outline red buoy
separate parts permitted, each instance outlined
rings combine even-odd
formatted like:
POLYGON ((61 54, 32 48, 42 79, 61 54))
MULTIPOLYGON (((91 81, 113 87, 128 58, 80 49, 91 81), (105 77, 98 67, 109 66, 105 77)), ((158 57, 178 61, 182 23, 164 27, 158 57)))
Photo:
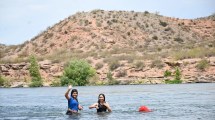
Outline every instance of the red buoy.
POLYGON ((151 111, 148 107, 144 106, 140 106, 139 108, 139 112, 151 112, 151 111))

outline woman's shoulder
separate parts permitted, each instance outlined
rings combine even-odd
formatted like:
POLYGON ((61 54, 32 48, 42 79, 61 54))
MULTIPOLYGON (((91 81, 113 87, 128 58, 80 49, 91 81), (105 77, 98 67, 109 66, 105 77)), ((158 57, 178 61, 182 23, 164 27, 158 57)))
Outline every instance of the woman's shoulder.
POLYGON ((100 103, 97 102, 93 104, 97 105, 100 103))

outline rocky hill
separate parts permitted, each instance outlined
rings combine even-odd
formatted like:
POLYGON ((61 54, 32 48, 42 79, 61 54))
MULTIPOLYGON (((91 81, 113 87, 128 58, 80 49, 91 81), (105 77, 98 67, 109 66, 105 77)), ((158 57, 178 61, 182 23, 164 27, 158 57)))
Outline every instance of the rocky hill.
POLYGON ((215 18, 211 16, 203 18, 193 19, 182 19, 167 17, 147 12, 121 11, 114 11, 94 10, 90 12, 79 12, 63 20, 51 27, 30 40, 20 45, 12 46, 7 46, 1 45, 0 53, 1 61, 1 74, 6 77, 11 78, 13 82, 27 82, 30 78, 27 70, 28 62, 28 56, 32 54, 36 55, 41 64, 40 63, 41 69, 40 71, 47 85, 48 85, 62 74, 63 68, 70 60, 75 58, 87 60, 92 66, 96 68, 98 76, 98 81, 102 81, 106 80, 108 71, 113 72, 113 77, 119 80, 123 83, 130 81, 133 83, 157 83, 164 83, 165 78, 164 73, 166 70, 174 72, 176 66, 178 66, 182 73, 182 80, 185 82, 215 82, 215 18), (203 68, 199 67, 205 61, 203 68), (17 69, 14 65, 19 66, 17 69))

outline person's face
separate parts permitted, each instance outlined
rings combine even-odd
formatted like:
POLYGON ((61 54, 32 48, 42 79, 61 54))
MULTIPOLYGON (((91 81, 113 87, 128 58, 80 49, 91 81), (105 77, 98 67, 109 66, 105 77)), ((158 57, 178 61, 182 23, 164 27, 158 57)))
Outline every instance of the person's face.
POLYGON ((77 92, 73 92, 72 94, 73 98, 77 98, 78 94, 77 92))
POLYGON ((104 99, 103 95, 100 95, 99 98, 100 103, 102 101, 104 101, 104 99))

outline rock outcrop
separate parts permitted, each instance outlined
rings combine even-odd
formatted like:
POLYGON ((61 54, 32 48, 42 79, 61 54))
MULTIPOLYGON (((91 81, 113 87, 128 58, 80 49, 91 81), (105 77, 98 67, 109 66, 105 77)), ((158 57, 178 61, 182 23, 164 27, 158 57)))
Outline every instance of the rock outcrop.
MULTIPOLYGON (((150 66, 150 62, 147 63, 143 69, 136 69, 135 67, 131 67, 121 66, 114 71, 112 73, 114 78, 121 82, 119 83, 122 84, 161 84, 165 83, 165 79, 174 79, 174 76, 164 77, 164 73, 166 70, 171 71, 173 74, 175 70, 175 66, 179 68, 182 74, 181 78, 184 84, 185 83, 210 83, 215 82, 215 66, 213 65, 215 61, 215 57, 211 57, 210 60, 209 67, 208 67, 204 70, 200 70, 196 68, 197 63, 201 60, 199 59, 187 59, 179 61, 173 62, 175 63, 169 62, 163 62, 166 63, 163 67, 164 68, 151 68, 150 66)), ((14 64, 1 64, 0 67, 0 73, 7 78, 12 80, 11 82, 12 86, 10 87, 27 87, 30 80, 31 79, 29 73, 28 69, 30 64, 28 63, 18 63, 14 64)), ((63 69, 63 65, 58 63, 52 63, 48 60, 44 60, 44 61, 39 62, 40 70, 39 70, 43 79, 44 83, 45 86, 49 86, 53 80, 58 79, 61 75, 62 77, 63 69)), ((107 78, 107 73, 105 69, 107 69, 107 67, 103 67, 102 69, 97 70, 97 76, 98 74, 100 80, 106 80, 107 78)))

